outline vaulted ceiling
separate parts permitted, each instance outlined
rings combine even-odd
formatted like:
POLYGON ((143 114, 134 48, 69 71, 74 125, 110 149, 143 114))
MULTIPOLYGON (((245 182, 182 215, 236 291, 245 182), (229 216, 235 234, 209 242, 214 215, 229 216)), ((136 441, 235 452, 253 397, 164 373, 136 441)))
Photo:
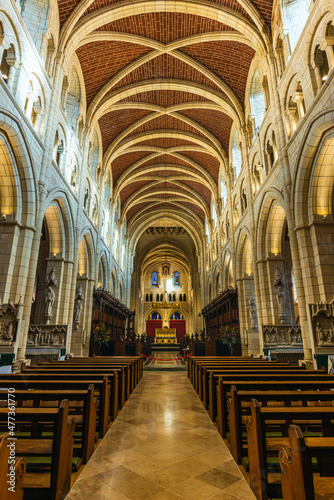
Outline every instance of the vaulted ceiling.
POLYGON ((99 124, 102 136, 105 169, 111 164, 115 196, 121 196, 121 216, 132 223, 140 216, 154 212, 158 215, 175 211, 199 223, 209 216, 211 197, 217 195, 219 171, 222 165, 227 166, 230 133, 233 122, 242 127, 244 123, 244 105, 246 84, 250 65, 256 51, 266 49, 270 37, 272 0, 164 0, 160 1, 152 0, 58 0, 61 26, 60 47, 66 53, 76 52, 82 68, 87 95, 87 126, 99 124))

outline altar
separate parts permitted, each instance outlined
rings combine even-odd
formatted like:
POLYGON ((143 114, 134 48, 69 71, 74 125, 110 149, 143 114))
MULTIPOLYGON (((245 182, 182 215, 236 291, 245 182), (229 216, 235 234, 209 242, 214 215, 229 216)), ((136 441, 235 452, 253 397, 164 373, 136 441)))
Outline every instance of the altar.
POLYGON ((157 328, 155 331, 155 343, 164 343, 162 344, 173 343, 173 344, 177 343, 176 329, 174 328, 170 328, 167 327, 163 328, 157 328))

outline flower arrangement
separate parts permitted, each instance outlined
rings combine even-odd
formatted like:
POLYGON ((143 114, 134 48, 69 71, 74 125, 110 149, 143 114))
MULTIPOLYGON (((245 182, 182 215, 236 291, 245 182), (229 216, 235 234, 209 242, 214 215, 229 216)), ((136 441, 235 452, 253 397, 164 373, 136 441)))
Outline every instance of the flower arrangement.
POLYGON ((104 345, 109 345, 110 341, 111 330, 107 330, 106 327, 105 323, 101 322, 93 329, 93 333, 92 340, 93 342, 98 344, 100 347, 104 345))
POLYGON ((231 325, 221 325, 220 324, 219 329, 218 341, 230 347, 238 341, 238 337, 236 328, 231 325))

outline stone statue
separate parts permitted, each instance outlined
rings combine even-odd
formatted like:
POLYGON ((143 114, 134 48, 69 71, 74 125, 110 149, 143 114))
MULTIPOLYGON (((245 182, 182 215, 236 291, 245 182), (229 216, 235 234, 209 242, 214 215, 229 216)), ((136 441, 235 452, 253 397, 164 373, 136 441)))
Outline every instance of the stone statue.
POLYGON ((55 300, 55 293, 53 289, 49 286, 45 297, 45 302, 46 306, 45 309, 45 314, 46 324, 48 324, 52 317, 52 308, 54 304, 55 300))
POLYGON ((89 192, 88 188, 86 188, 84 196, 84 208, 87 209, 87 203, 89 196, 89 192))
POLYGON ((252 329, 256 329, 258 325, 257 324, 257 313, 255 300, 252 296, 249 300, 249 307, 250 305, 249 312, 251 320, 251 327, 252 329))
POLYGON ((83 294, 81 284, 78 285, 76 292, 74 310, 74 322, 75 330, 79 329, 80 319, 82 314, 83 308, 83 299, 84 301, 83 294))
POLYGON ((46 281, 46 286, 50 287, 51 286, 57 286, 57 280, 55 272, 55 267, 52 267, 51 272, 49 276, 46 281))

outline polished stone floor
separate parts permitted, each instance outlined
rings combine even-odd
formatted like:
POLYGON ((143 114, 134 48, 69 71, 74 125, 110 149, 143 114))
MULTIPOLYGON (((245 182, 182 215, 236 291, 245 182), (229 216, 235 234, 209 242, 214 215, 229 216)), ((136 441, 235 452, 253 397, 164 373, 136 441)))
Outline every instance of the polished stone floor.
POLYGON ((152 500, 201 500, 208 499, 217 500, 256 499, 238 469, 223 441, 205 411, 190 383, 184 371, 145 371, 141 381, 128 401, 66 498, 66 500, 140 500, 148 498, 152 500))

